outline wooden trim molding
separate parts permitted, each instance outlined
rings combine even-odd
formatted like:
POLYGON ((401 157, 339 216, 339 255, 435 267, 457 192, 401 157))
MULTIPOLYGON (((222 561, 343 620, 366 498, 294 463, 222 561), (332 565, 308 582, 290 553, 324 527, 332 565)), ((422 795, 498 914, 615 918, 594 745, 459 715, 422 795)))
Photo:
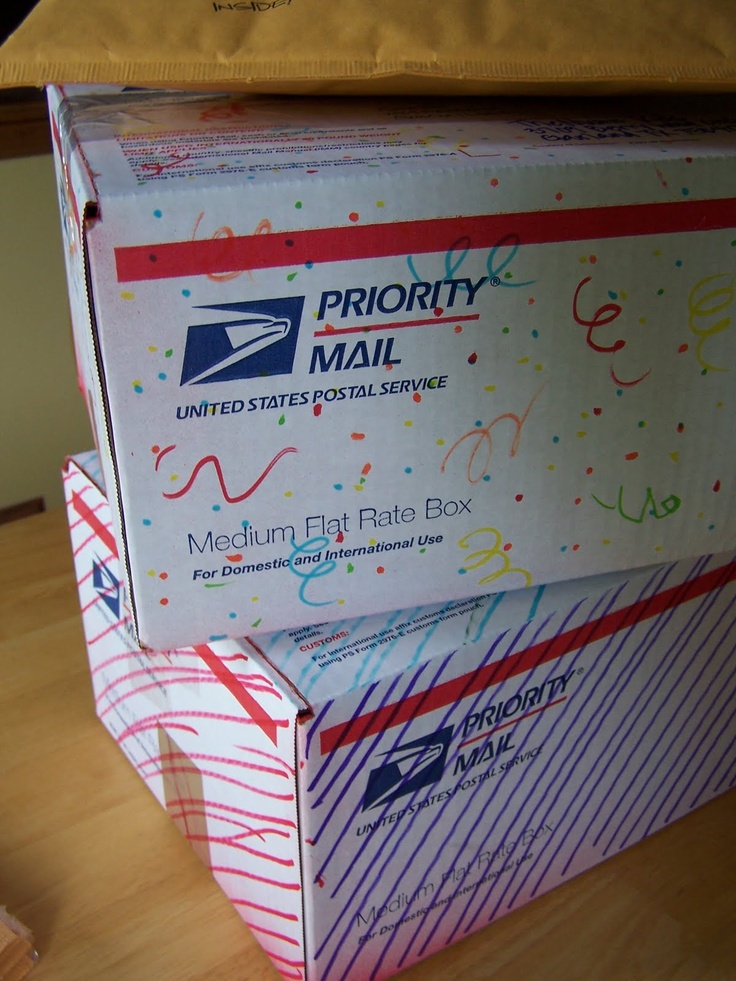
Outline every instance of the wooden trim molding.
MULTIPOLYGON (((12 505, 0 509, 0 524, 2 524, 41 513, 45 511, 45 501, 41 496, 12 505)), ((5 978, 4 974, 0 973, 0 978, 5 978)))
POLYGON ((0 91, 0 159, 34 156, 51 153, 51 140, 45 95, 42 90, 33 88, 16 88, 0 91))

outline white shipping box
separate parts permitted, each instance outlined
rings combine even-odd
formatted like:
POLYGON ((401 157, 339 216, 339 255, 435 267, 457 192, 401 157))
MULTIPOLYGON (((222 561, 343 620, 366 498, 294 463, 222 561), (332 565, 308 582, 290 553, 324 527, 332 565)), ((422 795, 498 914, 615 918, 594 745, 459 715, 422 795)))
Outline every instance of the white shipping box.
POLYGON ((736 779, 736 606, 736 559, 731 552, 590 579, 263 636, 255 642, 228 640, 158 654, 135 648, 106 500, 78 463, 71 461, 64 476, 69 518, 97 709, 101 720, 231 899, 284 978, 329 981, 386 978, 634 843, 733 786, 736 779))
POLYGON ((494 115, 487 103, 317 102, 150 93, 78 94, 50 90, 77 349, 98 438, 138 639, 152 650, 542 584, 736 547, 734 420, 736 209, 736 120, 622 118, 608 110, 555 107, 534 116, 514 102, 494 115))

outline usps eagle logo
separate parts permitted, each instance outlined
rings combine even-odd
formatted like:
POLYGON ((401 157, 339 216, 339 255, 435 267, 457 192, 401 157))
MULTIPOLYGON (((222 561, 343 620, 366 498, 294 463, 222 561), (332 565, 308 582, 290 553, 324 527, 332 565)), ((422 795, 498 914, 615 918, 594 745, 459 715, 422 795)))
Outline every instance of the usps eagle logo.
POLYGON ((121 585, 119 580, 100 557, 95 556, 92 569, 92 584, 99 598, 118 621, 121 616, 121 585))
POLYGON ((363 811, 391 803, 439 780, 443 775, 453 730, 451 726, 403 744, 381 754, 384 759, 381 765, 370 772, 362 807, 363 811))
POLYGON ((292 373, 304 301, 304 297, 286 297, 261 301, 246 301, 198 307, 196 309, 211 312, 212 321, 188 326, 180 386, 197 385, 287 374, 292 373))

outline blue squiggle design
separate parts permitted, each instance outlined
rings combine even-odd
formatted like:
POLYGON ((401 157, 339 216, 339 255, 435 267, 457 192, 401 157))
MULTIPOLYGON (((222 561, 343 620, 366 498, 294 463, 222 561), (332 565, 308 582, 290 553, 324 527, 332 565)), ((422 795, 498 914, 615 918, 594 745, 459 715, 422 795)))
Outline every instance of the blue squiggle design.
POLYGON ((288 563, 289 570, 302 579, 299 589, 299 599, 303 604, 313 607, 320 607, 330 605, 336 601, 330 600, 319 602, 310 600, 305 596, 305 591, 310 582, 314 579, 323 577, 332 573, 338 565, 334 559, 318 562, 316 566, 308 565, 308 571, 302 571, 301 567, 295 565, 295 559, 301 555, 318 555, 322 549, 329 547, 330 541, 326 536, 316 536, 298 545, 292 537, 291 541, 292 551, 288 563))

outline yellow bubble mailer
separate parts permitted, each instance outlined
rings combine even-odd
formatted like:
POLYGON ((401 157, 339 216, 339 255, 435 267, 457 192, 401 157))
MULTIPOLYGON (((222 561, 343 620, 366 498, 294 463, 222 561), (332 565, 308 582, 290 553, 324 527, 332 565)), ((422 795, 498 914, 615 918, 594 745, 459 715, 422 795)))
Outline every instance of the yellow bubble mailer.
POLYGON ((224 2, 218 0, 43 0, 0 50, 0 86, 42 85, 48 83, 101 83, 184 89, 226 89, 270 93, 331 94, 575 94, 616 94, 636 92, 736 92, 736 3, 732 0, 710 0, 705 6, 686 0, 490 0, 243 0, 224 2))

